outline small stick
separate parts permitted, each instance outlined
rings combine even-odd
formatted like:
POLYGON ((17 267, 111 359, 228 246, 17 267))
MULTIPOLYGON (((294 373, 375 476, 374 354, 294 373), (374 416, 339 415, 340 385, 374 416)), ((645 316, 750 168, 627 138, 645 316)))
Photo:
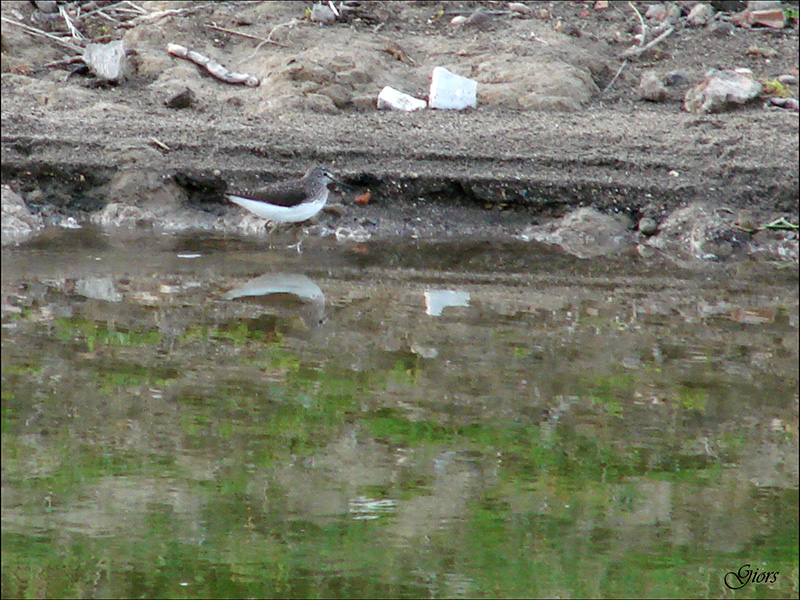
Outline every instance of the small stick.
POLYGON ((43 65, 43 68, 49 68, 65 66, 81 62, 85 62, 83 56, 77 56, 70 58, 52 62, 43 65))
MULTIPOLYGON (((647 27, 640 13, 634 4, 629 1, 628 4, 638 18, 640 24, 641 34, 641 38, 639 42, 639 46, 643 45, 646 38, 646 33, 647 27)), ((615 83, 617 79, 628 63, 627 57, 625 57, 620 67, 612 79, 602 91, 600 95, 604 95, 609 88, 615 83)))
POLYGON ((107 7, 117 12, 125 14, 134 14, 140 16, 146 16, 136 10, 119 6, 114 6, 112 7, 107 7))
POLYGON ((537 42, 538 42, 544 45, 550 45, 546 41, 537 36, 532 32, 530 34, 530 38, 537 42))
POLYGON ((641 47, 645 43, 647 27, 640 13, 636 7, 633 3, 629 1, 628 4, 634 12, 638 18, 640 23, 641 33, 641 40, 639 44, 641 47))
POLYGON ((171 151, 171 148, 167 145, 156 138, 151 136, 150 139, 154 144, 165 151, 171 151))
POLYGON ((148 14, 148 11, 140 7, 129 0, 122 0, 121 4, 125 4, 131 7, 136 10, 139 14, 146 15, 148 14))
POLYGON ((779 217, 779 218, 771 222, 764 226, 764 228, 775 229, 783 229, 796 230, 798 229, 798 225, 793 224, 784 217, 779 217))
POLYGON ((219 31, 243 37, 260 41, 262 43, 268 43, 287 48, 288 46, 272 40, 233 30, 217 26, 214 22, 210 24, 205 24, 204 26, 213 30, 219 31))
POLYGON ((601 91, 600 96, 604 95, 609 88, 613 85, 625 67, 628 63, 628 59, 625 59, 616 73, 612 79, 605 88, 601 91))
POLYGON ((64 19, 72 37, 76 39, 85 39, 85 37, 74 25, 64 5, 60 5, 58 8, 61 16, 64 19))
POLYGON ((104 8, 115 10, 117 10, 113 7, 101 7, 80 15, 74 20, 84 19, 89 16, 97 14, 102 17, 115 23, 119 23, 120 21, 109 15, 104 11, 104 8))
POLYGON ((620 57, 627 59, 628 58, 638 56, 645 52, 665 39, 675 31, 674 27, 671 27, 646 45, 638 47, 634 46, 622 53, 620 57))
POLYGON ((136 17, 127 22, 126 25, 132 26, 140 23, 147 22, 170 16, 175 16, 193 12, 197 9, 183 8, 173 9, 158 11, 136 17))
POLYGON ((334 2, 331 0, 328 1, 328 6, 336 19, 338 20, 340 17, 340 13, 335 6, 334 2))
POLYGON ((601 96, 605 94, 608 89, 613 85, 625 67, 628 63, 628 57, 638 56, 664 39, 674 31, 673 26, 668 30, 649 43, 645 45, 646 33, 647 27, 640 13, 632 1, 629 5, 639 19, 642 32, 639 46, 633 46, 619 56, 624 59, 620 67, 610 82, 601 92, 601 96))
POLYGON ((0 16, 1 21, 24 28, 30 34, 51 39, 64 46, 70 49, 81 53, 84 49, 75 44, 66 41, 54 35, 48 33, 40 29, 20 23, 3 16, 0 16))
POLYGON ((292 28, 300 22, 298 19, 294 18, 291 21, 284 23, 279 24, 272 28, 266 39, 272 41, 272 36, 279 28, 286 27, 292 28))

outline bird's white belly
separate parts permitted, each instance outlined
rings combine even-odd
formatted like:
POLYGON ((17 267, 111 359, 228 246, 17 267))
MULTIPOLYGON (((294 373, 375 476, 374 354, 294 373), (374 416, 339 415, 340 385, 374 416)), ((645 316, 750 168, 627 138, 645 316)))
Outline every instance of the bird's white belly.
POLYGON ((258 216, 277 223, 292 223, 301 222, 309 219, 315 215, 322 209, 326 202, 328 197, 327 189, 320 197, 313 201, 290 207, 279 206, 234 195, 227 195, 227 198, 232 202, 250 211, 258 216))

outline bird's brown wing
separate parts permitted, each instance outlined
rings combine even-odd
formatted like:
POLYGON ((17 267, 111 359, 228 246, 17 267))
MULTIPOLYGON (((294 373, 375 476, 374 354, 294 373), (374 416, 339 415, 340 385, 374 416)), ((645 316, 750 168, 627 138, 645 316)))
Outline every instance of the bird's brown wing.
POLYGON ((300 187, 285 187, 278 185, 276 186, 269 186, 250 192, 243 193, 238 195, 258 201, 267 202, 275 205, 287 207, 292 207, 302 203, 306 198, 306 192, 300 187))

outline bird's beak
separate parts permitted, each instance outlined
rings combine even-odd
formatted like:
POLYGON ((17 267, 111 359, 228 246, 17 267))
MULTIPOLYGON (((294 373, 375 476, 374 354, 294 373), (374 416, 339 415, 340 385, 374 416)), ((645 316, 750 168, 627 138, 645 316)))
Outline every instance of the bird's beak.
POLYGON ((332 177, 332 176, 328 175, 328 177, 331 181, 332 182, 342 186, 349 189, 355 189, 354 187, 339 180, 332 177))

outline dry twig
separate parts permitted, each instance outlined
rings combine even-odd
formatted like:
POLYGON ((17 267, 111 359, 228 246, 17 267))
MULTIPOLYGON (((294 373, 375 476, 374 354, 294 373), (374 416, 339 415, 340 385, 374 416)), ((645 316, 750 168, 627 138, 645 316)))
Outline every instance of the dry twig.
POLYGON ((42 68, 49 68, 67 66, 72 64, 76 64, 80 62, 85 62, 82 55, 61 60, 55 61, 42 65, 42 68))
POLYGON ((621 54, 620 57, 627 59, 632 57, 636 57, 653 47, 665 39, 675 31, 674 27, 670 27, 655 39, 643 46, 635 46, 630 48, 621 54))
POLYGON ((85 36, 76 28, 71 19, 64 5, 59 5, 58 9, 61 16, 63 18, 72 37, 76 39, 85 39, 85 36))
POLYGON ((284 23, 279 24, 272 28, 266 39, 272 40, 272 36, 279 28, 286 27, 291 28, 301 22, 298 19, 294 18, 291 21, 284 23))
POLYGON ((640 23, 641 37, 639 44, 640 46, 644 45, 646 38, 647 27, 641 14, 633 3, 629 1, 628 4, 629 6, 637 16, 640 23))
POLYGON ((112 6, 106 7, 97 8, 86 13, 79 15, 75 20, 85 19, 90 16, 97 15, 116 24, 120 22, 119 20, 107 14, 104 9, 111 10, 116 10, 116 8, 112 6))
POLYGON ((194 12, 197 8, 180 8, 176 9, 163 10, 145 14, 130 20, 125 25, 137 25, 144 22, 148 22, 170 16, 176 16, 194 12))
POLYGON ((33 35, 50 39, 74 51, 81 52, 84 49, 77 45, 62 39, 54 35, 48 33, 42 30, 7 18, 8 17, 0 16, 1 20, 8 23, 22 28, 33 35))
POLYGON ((611 87, 615 82, 625 67, 629 63, 626 58, 622 63, 620 67, 614 76, 611 80, 601 92, 600 95, 604 95, 611 87))
POLYGON ((251 39, 260 41, 259 47, 265 43, 269 43, 275 45, 286 48, 288 46, 272 40, 268 38, 264 38, 241 32, 217 26, 213 21, 211 24, 205 24, 205 27, 210 29, 251 39))
POLYGON ((155 137, 150 137, 151 142, 160 148, 165 151, 171 151, 171 148, 166 144, 162 142, 155 137))
POLYGON ((132 2, 128 0, 122 0, 121 4, 125 4, 129 6, 142 15, 147 15, 148 11, 140 7, 132 2))
POLYGON ((641 35, 638 46, 633 46, 619 56, 624 59, 620 67, 612 79, 600 93, 602 97, 612 86, 616 81, 628 63, 628 58, 639 55, 646 50, 658 43, 673 31, 672 27, 667 33, 660 36, 655 40, 649 44, 645 45, 647 27, 641 14, 633 3, 629 1, 628 4, 637 17, 640 23, 641 35))

